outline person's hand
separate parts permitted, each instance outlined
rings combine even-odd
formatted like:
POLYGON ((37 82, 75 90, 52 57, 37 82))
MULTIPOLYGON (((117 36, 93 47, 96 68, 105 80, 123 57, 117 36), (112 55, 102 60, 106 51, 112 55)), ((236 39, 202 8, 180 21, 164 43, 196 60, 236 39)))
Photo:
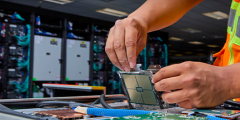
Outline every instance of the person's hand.
POLYGON ((138 55, 145 47, 147 39, 147 28, 145 24, 139 20, 137 20, 133 18, 124 18, 126 19, 116 21, 114 26, 110 30, 106 44, 105 51, 107 54, 111 62, 117 67, 122 70, 129 72, 131 68, 135 67, 136 63, 136 60, 138 55))
POLYGON ((166 91, 162 95, 163 100, 168 103, 177 103, 180 107, 189 109, 194 108, 205 108, 214 107, 221 104, 227 100, 235 97, 232 96, 233 90, 230 89, 234 83, 230 80, 223 77, 223 75, 229 73, 223 72, 223 67, 219 67, 210 65, 204 63, 196 62, 184 62, 184 63, 172 65, 161 69, 153 76, 152 82, 156 84, 154 86, 157 91, 166 91))

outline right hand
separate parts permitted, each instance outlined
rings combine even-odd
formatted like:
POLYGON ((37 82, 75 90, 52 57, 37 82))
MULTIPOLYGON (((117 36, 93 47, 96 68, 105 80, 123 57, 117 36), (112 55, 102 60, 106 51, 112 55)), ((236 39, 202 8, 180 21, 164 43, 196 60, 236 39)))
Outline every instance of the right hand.
POLYGON ((142 21, 132 18, 124 18, 126 19, 116 21, 114 26, 111 29, 109 33, 106 45, 105 50, 111 62, 117 67, 123 71, 124 70, 129 73, 131 67, 132 68, 135 67, 137 57, 139 54, 145 47, 147 40, 147 26, 142 21))

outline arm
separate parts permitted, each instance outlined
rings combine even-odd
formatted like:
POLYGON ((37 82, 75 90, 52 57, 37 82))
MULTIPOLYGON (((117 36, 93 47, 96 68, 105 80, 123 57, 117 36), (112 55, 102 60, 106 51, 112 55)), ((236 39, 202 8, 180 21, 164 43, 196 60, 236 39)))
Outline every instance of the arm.
POLYGON ((112 28, 111 27, 106 45, 105 50, 109 58, 114 65, 122 70, 130 71, 130 67, 133 68, 136 64, 136 60, 138 55, 145 47, 147 40, 147 33, 156 30, 161 29, 170 25, 174 23, 178 20, 189 10, 193 7, 201 2, 203 0, 148 0, 138 9, 131 14, 126 18, 122 20, 117 20, 112 28))
POLYGON ((239 72, 240 68, 240 63, 236 63, 231 65, 223 67, 222 66, 221 72, 218 74, 223 74, 220 76, 224 76, 223 77, 230 85, 231 89, 229 89, 228 93, 231 97, 228 99, 240 98, 240 86, 239 88, 240 82, 240 76, 239 72))
POLYGON ((128 18, 134 18, 138 20, 144 22, 142 23, 146 24, 148 31, 149 32, 161 29, 171 25, 176 22, 187 12, 191 9, 198 4, 204 0, 147 0, 142 6, 128 16, 128 18))

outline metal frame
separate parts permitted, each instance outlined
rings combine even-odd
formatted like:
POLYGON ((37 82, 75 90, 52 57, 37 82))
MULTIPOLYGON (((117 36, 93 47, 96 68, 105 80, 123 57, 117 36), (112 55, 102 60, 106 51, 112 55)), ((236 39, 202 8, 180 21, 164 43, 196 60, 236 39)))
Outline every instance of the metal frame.
POLYGON ((94 37, 94 23, 91 24, 91 30, 90 28, 91 33, 90 46, 90 63, 89 76, 90 80, 89 81, 89 85, 93 85, 93 67, 94 59, 93 61, 94 54, 93 56, 94 51, 93 51, 94 37))
MULTIPOLYGON (((2 97, 3 99, 7 98, 7 89, 8 73, 8 62, 9 46, 8 41, 10 38, 9 34, 6 34, 5 39, 4 50, 4 57, 3 62, 2 77, 2 88, 3 92, 2 93, 2 97)), ((6 33, 9 31, 9 23, 6 23, 6 33)))
POLYGON ((33 78, 33 58, 34 48, 33 50, 34 46, 34 38, 35 22, 35 13, 31 13, 31 33, 30 46, 30 50, 31 50, 29 58, 30 60, 29 75, 29 83, 28 94, 29 96, 27 97, 32 98, 33 96, 33 89, 32 91, 33 87, 33 80, 32 82, 33 78))
MULTIPOLYGON (((90 99, 95 99, 100 97, 100 95, 94 95, 92 96, 83 96, 67 97, 57 97, 41 98, 25 99, 0 99, 0 104, 5 103, 21 102, 29 102, 44 101, 48 101, 63 100, 75 100, 90 99)), ((104 97, 114 97, 125 96, 122 94, 117 94, 113 95, 107 95, 104 97)))
MULTIPOLYGON (((130 108, 132 108, 131 101, 131 99, 128 92, 126 88, 126 85, 122 75, 125 74, 137 74, 137 75, 141 74, 148 75, 151 81, 153 73, 150 71, 141 70, 141 71, 126 72, 124 71, 118 71, 118 74, 120 78, 122 86, 125 96, 127 96, 127 98, 130 108)), ((155 87, 152 87, 154 95, 155 95, 156 102, 157 104, 160 108, 161 109, 163 109, 161 101, 159 94, 154 88, 155 87)), ((142 105, 148 105, 153 106, 155 105, 149 104, 141 104, 142 105)), ((134 103, 136 104, 140 104, 140 103, 134 103)))
POLYGON ((62 84, 65 84, 66 82, 66 47, 67 33, 67 18, 65 18, 63 22, 63 26, 62 24, 63 28, 63 32, 62 41, 62 46, 61 50, 62 48, 61 55, 61 76, 60 80, 62 84))

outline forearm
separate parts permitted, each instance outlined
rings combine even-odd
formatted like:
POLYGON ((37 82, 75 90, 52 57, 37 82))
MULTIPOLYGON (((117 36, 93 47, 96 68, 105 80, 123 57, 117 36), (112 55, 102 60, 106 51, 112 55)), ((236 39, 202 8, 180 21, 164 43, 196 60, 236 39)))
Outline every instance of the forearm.
POLYGON ((229 99, 240 98, 240 70, 239 72, 240 68, 240 63, 236 63, 228 66, 226 66, 221 68, 221 72, 218 74, 220 75, 227 81, 230 83, 228 94, 229 94, 231 98, 229 99))
POLYGON ((139 21, 143 23, 142 24, 146 25, 148 32, 149 32, 161 29, 166 27, 174 23, 180 19, 185 13, 198 4, 204 0, 147 0, 144 4, 135 11, 127 17, 134 18, 139 21))

